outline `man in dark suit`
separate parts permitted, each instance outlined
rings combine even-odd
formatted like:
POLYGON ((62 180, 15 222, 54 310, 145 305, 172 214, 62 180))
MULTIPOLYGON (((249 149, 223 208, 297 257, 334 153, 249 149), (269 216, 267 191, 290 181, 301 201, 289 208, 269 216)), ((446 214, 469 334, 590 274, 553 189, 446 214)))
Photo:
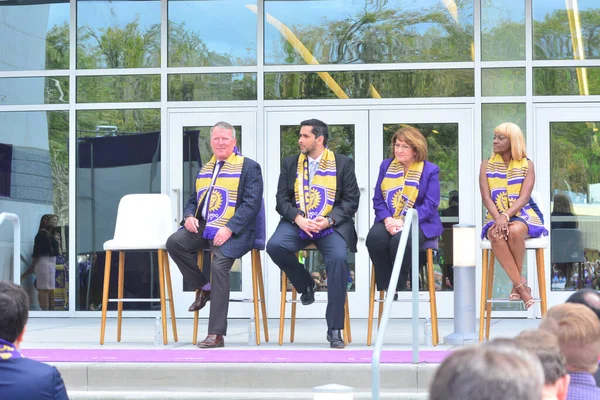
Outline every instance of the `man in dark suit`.
POLYGON ((357 237, 352 218, 358 209, 360 193, 356 179, 353 160, 346 156, 332 153, 327 147, 328 126, 317 118, 301 122, 299 145, 301 154, 285 158, 282 163, 276 198, 276 210, 282 216, 279 225, 267 244, 267 252, 271 258, 285 273, 301 296, 302 305, 313 304, 316 285, 310 274, 298 260, 296 252, 314 242, 324 258, 327 271, 328 302, 326 316, 328 329, 327 338, 332 348, 345 348, 341 334, 344 324, 344 309, 349 272, 347 260, 348 252, 356 252, 357 237))
POLYGON ((169 237, 166 245, 168 252, 179 268, 185 281, 196 290, 196 298, 188 310, 193 312, 202 309, 210 299, 212 304, 210 310, 208 332, 206 339, 197 345, 201 348, 223 347, 227 328, 227 318, 230 288, 230 270, 235 260, 251 250, 255 239, 255 221, 262 204, 263 184, 260 166, 254 161, 239 154, 236 149, 235 128, 226 122, 220 122, 211 128, 210 140, 213 158, 200 169, 196 181, 196 189, 190 196, 184 210, 184 219, 181 224, 185 227, 169 237), (197 252, 208 248, 212 251, 211 281, 201 272, 197 264, 197 252))
POLYGON ((27 294, 22 288, 8 281, 0 281, 0 399, 21 400, 59 400, 68 399, 65 386, 59 372, 55 367, 22 357, 19 350, 23 338, 28 317, 29 301, 27 294))

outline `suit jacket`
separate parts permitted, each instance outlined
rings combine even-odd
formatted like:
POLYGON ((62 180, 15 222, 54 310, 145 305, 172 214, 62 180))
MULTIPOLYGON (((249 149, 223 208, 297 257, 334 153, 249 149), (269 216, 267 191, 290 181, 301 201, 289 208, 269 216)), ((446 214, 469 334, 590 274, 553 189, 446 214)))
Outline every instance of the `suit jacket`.
MULTIPOLYGON (((233 233, 231 237, 220 248, 222 253, 229 258, 240 258, 253 248, 255 239, 255 221, 260 210, 262 202, 263 190, 263 183, 260 165, 247 157, 245 157, 239 182, 237 199, 234 216, 228 221, 226 225, 233 233)), ((198 206, 197 199, 197 193, 194 191, 189 197, 186 205, 184 209, 184 215, 195 215, 202 208, 198 206)))
POLYGON ((14 358, 0 361, 0 399, 21 400, 68 400, 66 389, 63 381, 58 371, 55 367, 25 358, 14 358))
MULTIPOLYGON (((440 200, 439 166, 424 160, 424 167, 419 182, 419 192, 416 200, 414 206, 418 213, 419 221, 419 226, 426 238, 434 238, 440 236, 443 231, 441 220, 438 213, 438 208, 440 200)), ((385 218, 393 216, 392 212, 388 209, 382 194, 381 184, 387 170, 394 158, 390 158, 382 161, 380 168, 373 199, 373 205, 375 213, 375 222, 383 221, 385 218)))
MULTIPOLYGON (((333 229, 341 234, 345 240, 349 249, 353 253, 357 252, 357 236, 354 224, 353 217, 358 209, 360 193, 355 176, 354 161, 346 156, 335 153, 336 169, 336 182, 337 186, 333 208, 328 215, 335 221, 333 229)), ((287 157, 282 161, 276 197, 276 210, 283 219, 293 224, 294 218, 302 212, 297 208, 295 198, 295 186, 299 154, 287 157)))

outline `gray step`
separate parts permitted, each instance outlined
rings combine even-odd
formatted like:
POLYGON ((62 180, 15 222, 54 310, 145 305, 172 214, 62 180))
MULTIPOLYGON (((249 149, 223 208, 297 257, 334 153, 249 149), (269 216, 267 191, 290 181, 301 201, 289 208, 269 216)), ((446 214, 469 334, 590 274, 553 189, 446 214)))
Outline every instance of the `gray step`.
MULTIPOLYGON (((74 391, 69 391, 69 398, 72 400, 179 400, 201 400, 205 399, 216 400, 253 400, 274 399, 281 400, 285 399, 302 400, 313 400, 313 392, 279 392, 275 391, 229 392, 182 392, 178 393, 150 392, 140 392, 108 391, 96 392, 74 391)), ((381 392, 380 399, 419 400, 424 400, 428 399, 427 393, 381 392)), ((354 400, 371 399, 372 397, 371 392, 353 392, 354 400)))
MULTIPOLYGON (((190 398, 185 396, 190 392, 196 396, 210 391, 213 396, 217 393, 228 396, 232 393, 241 393, 245 396, 252 396, 260 392, 285 392, 304 396, 311 395, 313 387, 334 383, 350 386, 357 392, 371 393, 371 364, 282 364, 278 363, 262 364, 186 363, 182 364, 164 363, 55 363, 62 375, 68 390, 79 398, 95 398, 84 396, 85 392, 94 392, 97 398, 111 398, 110 392, 129 393, 133 396, 138 396, 139 392, 152 392, 159 396, 150 398, 190 398), (165 394, 176 397, 161 397, 165 394)), ((381 393, 404 393, 411 396, 427 392, 438 364, 381 364, 381 393)), ((237 397, 241 399, 266 398, 262 397, 237 397)), ((117 398, 143 398, 141 397, 122 397, 117 398)))

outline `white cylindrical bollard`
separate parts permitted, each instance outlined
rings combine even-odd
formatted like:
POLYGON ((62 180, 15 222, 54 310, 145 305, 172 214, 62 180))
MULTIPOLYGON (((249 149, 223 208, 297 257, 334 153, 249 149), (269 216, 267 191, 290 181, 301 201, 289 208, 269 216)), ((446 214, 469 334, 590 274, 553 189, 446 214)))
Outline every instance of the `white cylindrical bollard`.
POLYGON ((444 343, 456 345, 461 345, 478 342, 478 336, 476 330, 476 301, 475 278, 476 234, 474 225, 466 224, 458 224, 453 226, 453 237, 454 301, 454 333, 444 337, 444 343))
POLYGON ((354 388, 346 386, 337 384, 328 384, 322 386, 314 387, 313 390, 314 395, 313 398, 315 400, 353 400, 353 396, 354 388))

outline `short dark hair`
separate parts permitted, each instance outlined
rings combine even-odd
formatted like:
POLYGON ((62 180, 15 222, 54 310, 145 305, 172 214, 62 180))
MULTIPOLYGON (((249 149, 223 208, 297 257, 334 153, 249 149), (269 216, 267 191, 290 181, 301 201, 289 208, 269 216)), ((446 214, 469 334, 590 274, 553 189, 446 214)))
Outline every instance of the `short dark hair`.
POLYGON ((307 126, 312 126, 312 132, 315 136, 315 138, 322 136, 324 137, 323 144, 326 147, 328 140, 328 126, 323 121, 316 119, 308 119, 310 120, 305 120, 300 123, 300 127, 307 126))
POLYGON ((581 289, 573 294, 567 299, 566 303, 573 303, 582 304, 586 306, 594 311, 600 320, 600 292, 592 289, 581 289), (596 301, 592 300, 596 297, 596 301))
POLYGON ((27 294, 23 288, 9 281, 0 281, 0 338, 13 344, 23 331, 28 319, 29 300, 27 294))

